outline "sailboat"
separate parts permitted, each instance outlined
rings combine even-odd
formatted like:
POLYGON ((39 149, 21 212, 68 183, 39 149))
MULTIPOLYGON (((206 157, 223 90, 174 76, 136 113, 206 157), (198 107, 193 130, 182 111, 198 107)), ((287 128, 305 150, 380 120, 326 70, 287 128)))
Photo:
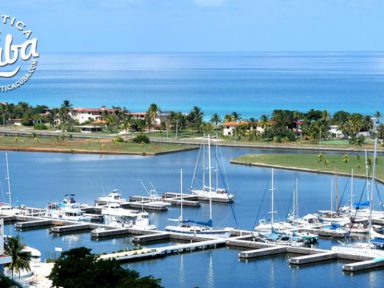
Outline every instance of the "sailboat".
POLYGON ((367 242, 351 243, 332 247, 332 251, 339 253, 349 253, 353 252, 355 255, 364 256, 384 258, 384 251, 379 249, 384 249, 384 235, 374 231, 372 223, 373 200, 376 172, 377 146, 377 137, 375 141, 373 161, 372 168, 372 181, 370 186, 369 205, 370 214, 368 219, 369 229, 369 238, 367 242))
POLYGON ((8 153, 5 153, 6 171, 6 178, 8 191, 6 194, 8 195, 8 199, 9 203, 4 203, 0 204, 0 215, 14 216, 17 215, 22 214, 22 210, 18 208, 16 208, 12 206, 11 187, 10 177, 8 159, 8 153))
POLYGON ((350 219, 348 215, 344 215, 340 213, 338 196, 338 176, 336 172, 335 177, 335 211, 333 211, 333 179, 331 182, 331 196, 330 200, 331 206, 331 210, 322 210, 318 211, 320 214, 319 218, 321 221, 334 225, 328 226, 332 228, 335 227, 342 227, 350 223, 350 219))
MULTIPOLYGON (((189 234, 220 237, 226 238, 230 237, 233 230, 233 228, 215 229, 212 226, 212 199, 210 199, 209 204, 209 209, 210 218, 208 222, 200 222, 189 220, 184 219, 183 214, 183 176, 182 169, 180 169, 180 192, 181 196, 180 209, 180 215, 178 219, 170 219, 170 221, 177 221, 179 225, 169 225, 165 227, 166 231, 189 234)), ((209 170, 209 179, 211 179, 211 173, 209 170)), ((208 182, 210 183, 209 187, 211 187, 211 180, 208 182)), ((209 162, 209 167, 211 167, 210 164, 209 162)))
POLYGON ((274 210, 274 189, 275 191, 274 184, 274 170, 272 167, 271 184, 271 211, 269 212, 271 215, 271 219, 270 223, 264 222, 260 223, 259 225, 255 227, 255 231, 254 236, 260 241, 283 245, 293 245, 300 246, 304 244, 303 239, 295 235, 291 232, 293 227, 290 223, 284 222, 280 222, 274 223, 274 215, 277 211, 274 210))
POLYGON ((290 223, 284 222, 274 222, 274 215, 277 211, 274 211, 274 189, 275 191, 274 184, 274 170, 272 167, 271 190, 271 206, 272 206, 270 214, 271 214, 271 221, 269 222, 265 219, 261 219, 258 225, 253 229, 257 232, 269 232, 272 230, 279 232, 293 229, 293 227, 290 223))
POLYGON ((351 222, 345 226, 349 228, 349 232, 353 234, 365 234, 369 233, 369 228, 367 224, 366 223, 367 218, 359 217, 357 216, 358 212, 358 210, 354 210, 353 206, 354 188, 354 171, 352 167, 351 171, 351 175, 350 194, 350 201, 348 209, 345 206, 345 210, 349 211, 349 216, 351 220, 351 222))
MULTIPOLYGON (((226 188, 219 187, 219 176, 220 170, 218 158, 218 145, 216 145, 216 154, 215 152, 216 164, 215 171, 216 177, 215 181, 216 181, 215 189, 213 191, 212 186, 208 187, 205 182, 206 180, 206 168, 205 166, 206 150, 204 143, 200 148, 195 167, 191 186, 191 190, 192 194, 196 195, 200 200, 206 200, 220 202, 233 202, 235 196, 228 192, 226 188), (197 189, 193 187, 194 183, 196 179, 197 169, 199 162, 199 156, 202 151, 202 168, 203 172, 202 179, 203 180, 202 187, 197 189)), ((211 153, 211 140, 209 134, 207 138, 208 144, 207 142, 208 162, 212 164, 211 153)), ((213 167, 208 167, 210 174, 213 167)))
POLYGON ((292 235, 301 239, 307 244, 313 244, 318 242, 319 236, 308 232, 302 231, 299 230, 298 222, 299 216, 298 218, 299 213, 298 211, 299 207, 298 202, 299 204, 298 197, 298 181, 296 178, 295 188, 293 192, 292 203, 292 208, 293 206, 292 213, 292 220, 294 227, 294 229, 290 231, 287 231, 287 233, 292 235))

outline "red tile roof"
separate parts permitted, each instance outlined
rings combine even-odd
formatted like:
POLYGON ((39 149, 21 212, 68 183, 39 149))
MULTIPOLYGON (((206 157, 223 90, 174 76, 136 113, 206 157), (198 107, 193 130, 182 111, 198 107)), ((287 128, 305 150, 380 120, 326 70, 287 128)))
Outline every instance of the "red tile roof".
POLYGON ((247 125, 250 123, 248 122, 243 121, 241 122, 235 122, 231 121, 233 122, 226 122, 222 124, 225 126, 242 126, 247 125))

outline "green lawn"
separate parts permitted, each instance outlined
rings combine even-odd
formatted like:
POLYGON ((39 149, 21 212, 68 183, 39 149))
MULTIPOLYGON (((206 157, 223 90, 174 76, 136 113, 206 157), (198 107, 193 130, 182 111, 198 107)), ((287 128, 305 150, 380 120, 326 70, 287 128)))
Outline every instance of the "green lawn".
MULTIPOLYGON (((250 155, 243 155, 233 160, 232 163, 245 164, 259 166, 280 166, 286 168, 301 170, 299 169, 309 169, 315 172, 320 172, 333 173, 336 171, 341 174, 350 174, 352 167, 354 170, 354 175, 365 176, 365 160, 363 156, 349 155, 348 156, 348 162, 343 161, 346 160, 344 155, 331 155, 323 154, 323 159, 319 161, 319 154, 280 154, 258 155, 252 154, 250 155)), ((384 157, 378 157, 376 175, 379 180, 384 181, 384 157)))
POLYGON ((40 137, 36 138, 30 137, 20 137, 0 136, 0 149, 3 150, 38 151, 67 152, 101 153, 120 154, 145 154, 152 155, 170 152, 181 151, 191 149, 194 147, 188 145, 178 144, 152 143, 148 144, 139 144, 131 142, 123 143, 113 143, 111 139, 71 139, 67 138, 63 139, 51 137, 40 137))

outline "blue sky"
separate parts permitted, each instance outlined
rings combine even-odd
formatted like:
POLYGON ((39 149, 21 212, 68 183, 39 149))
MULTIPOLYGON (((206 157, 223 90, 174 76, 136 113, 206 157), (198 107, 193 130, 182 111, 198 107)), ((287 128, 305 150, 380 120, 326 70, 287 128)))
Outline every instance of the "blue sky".
POLYGON ((384 0, 379 0, 8 0, 1 3, 1 14, 13 15, 25 21, 39 39, 40 51, 45 52, 153 52, 196 51, 352 51, 384 50, 384 38, 382 32, 384 25, 384 0))

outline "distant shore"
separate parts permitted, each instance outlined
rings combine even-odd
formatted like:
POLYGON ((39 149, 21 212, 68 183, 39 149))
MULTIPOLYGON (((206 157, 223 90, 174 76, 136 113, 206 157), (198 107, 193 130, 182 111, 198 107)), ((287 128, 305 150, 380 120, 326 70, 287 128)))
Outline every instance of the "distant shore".
MULTIPOLYGON (((249 155, 244 155, 232 160, 230 163, 248 166, 253 166, 289 170, 313 173, 335 175, 335 174, 343 176, 350 177, 352 168, 354 169, 354 177, 359 178, 366 178, 364 162, 363 156, 358 159, 353 156, 348 157, 348 162, 343 162, 347 159, 342 160, 344 156, 338 155, 324 155, 324 157, 321 161, 317 160, 318 155, 312 154, 285 154, 255 155, 251 154, 249 155)), ((380 157, 377 165, 376 180, 379 182, 384 184, 384 158, 380 157)))
MULTIPOLYGON (((267 142, 255 142, 237 141, 225 139, 219 139, 217 144, 224 147, 246 148, 286 150, 307 151, 330 151, 347 153, 358 152, 364 152, 365 148, 369 152, 373 152, 373 145, 366 145, 362 146, 350 145, 324 144, 320 146, 319 144, 314 144, 294 142, 281 143, 267 142)), ((63 137, 75 139, 92 139, 96 141, 111 140, 118 135, 112 134, 98 134, 73 133, 52 131, 24 130, 4 128, 0 127, 0 135, 11 137, 31 137, 35 136, 43 138, 54 138, 63 137)), ((150 134, 152 133, 145 133, 150 139, 152 143, 184 145, 200 145, 204 141, 202 137, 179 138, 171 137, 155 137, 150 134)), ((384 147, 378 147, 378 153, 384 153, 384 147)), ((128 136, 130 139, 132 136, 128 136)))
POLYGON ((165 143, 158 143, 140 144, 131 142, 115 143, 110 139, 63 139, 28 137, 18 137, 0 136, 0 150, 7 151, 43 152, 60 153, 98 154, 115 155, 131 155, 152 156, 191 150, 195 149, 198 147, 189 145, 165 143))

